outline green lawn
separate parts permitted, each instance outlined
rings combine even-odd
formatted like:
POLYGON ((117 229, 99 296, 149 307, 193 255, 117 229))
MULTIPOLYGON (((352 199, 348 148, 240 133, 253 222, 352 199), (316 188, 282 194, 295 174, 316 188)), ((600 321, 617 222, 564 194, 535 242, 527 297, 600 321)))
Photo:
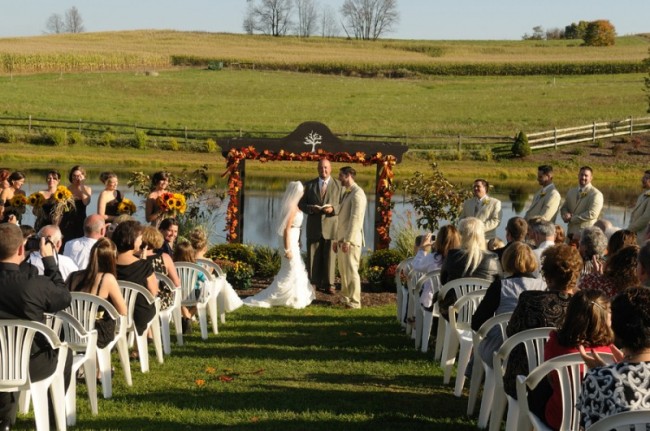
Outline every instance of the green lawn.
MULTIPOLYGON (((138 362, 132 362, 133 387, 126 387, 117 361, 112 400, 99 400, 99 416, 90 416, 84 384, 78 386, 78 429, 135 429, 150 430, 185 429, 215 429, 228 426, 234 429, 285 430, 437 430, 474 430, 474 422, 465 416, 467 398, 454 398, 452 386, 443 386, 441 369, 432 363, 432 355, 417 352, 396 321, 393 305, 352 310, 314 304, 303 311, 276 307, 270 310, 243 308, 227 316, 227 324, 220 325, 220 333, 202 342, 196 328, 183 347, 174 346, 162 365, 157 363, 151 353, 151 372, 141 375, 138 362)), ((21 418, 17 426, 28 428, 34 426, 30 418, 21 418)))

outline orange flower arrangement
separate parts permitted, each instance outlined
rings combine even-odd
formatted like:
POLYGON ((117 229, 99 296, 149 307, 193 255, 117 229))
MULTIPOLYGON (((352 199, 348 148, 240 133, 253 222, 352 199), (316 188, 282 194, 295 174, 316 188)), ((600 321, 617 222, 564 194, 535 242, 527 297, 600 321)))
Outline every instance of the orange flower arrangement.
POLYGON ((187 208, 186 199, 183 194, 179 193, 164 192, 157 198, 156 202, 159 207, 163 213, 170 214, 175 216, 179 214, 184 214, 187 208))

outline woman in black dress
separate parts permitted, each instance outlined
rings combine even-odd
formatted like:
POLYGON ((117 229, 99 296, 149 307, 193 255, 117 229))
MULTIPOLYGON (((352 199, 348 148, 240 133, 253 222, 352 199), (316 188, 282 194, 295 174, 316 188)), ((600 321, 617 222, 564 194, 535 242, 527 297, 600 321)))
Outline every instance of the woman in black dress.
POLYGON ((74 210, 64 213, 60 222, 60 226, 63 236, 63 244, 68 241, 74 239, 84 237, 83 224, 87 215, 86 208, 90 202, 92 193, 92 189, 85 184, 86 176, 86 171, 81 166, 77 165, 71 168, 68 177, 70 184, 69 188, 74 198, 74 210))
POLYGON ((36 219, 33 227, 38 231, 44 226, 52 224, 57 224, 58 220, 53 219, 53 211, 56 204, 54 196, 60 182, 61 174, 56 170, 49 170, 46 175, 46 180, 47 188, 44 190, 40 190, 39 193, 44 197, 45 201, 40 209, 34 209, 34 215, 36 215, 36 219))
MULTIPOLYGON (((116 271, 118 280, 130 281, 143 286, 149 290, 154 297, 158 295, 159 291, 158 284, 151 261, 147 259, 141 259, 139 255, 142 242, 142 233, 143 227, 139 222, 130 220, 118 224, 112 235, 112 239, 116 246, 117 250, 117 266, 116 271)), ((154 304, 149 304, 141 295, 137 295, 133 318, 137 333, 141 335, 146 328, 148 323, 155 317, 155 308, 154 304)))
POLYGON ((117 188, 118 184, 118 179, 116 174, 112 172, 103 172, 100 176, 100 180, 104 183, 105 189, 100 193, 97 204, 97 213, 103 216, 107 223, 111 223, 119 215, 118 208, 119 203, 122 201, 123 197, 121 193, 117 188))

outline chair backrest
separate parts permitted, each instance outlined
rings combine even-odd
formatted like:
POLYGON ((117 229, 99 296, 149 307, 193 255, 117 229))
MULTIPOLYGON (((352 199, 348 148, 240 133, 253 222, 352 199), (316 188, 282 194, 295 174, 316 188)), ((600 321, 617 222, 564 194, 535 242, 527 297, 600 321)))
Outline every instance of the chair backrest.
POLYGON ((411 272, 412 266, 413 257, 409 257, 401 261, 398 265, 396 269, 395 276, 395 283, 397 288, 403 288, 402 277, 408 279, 408 274, 411 272))
POLYGON ((454 305, 449 308, 449 324, 458 332, 467 331, 471 331, 471 319, 479 304, 485 295, 486 291, 485 289, 481 289, 466 294, 458 298, 454 304, 454 305))
POLYGON ((70 306, 65 310, 71 315, 83 326, 86 331, 90 331, 94 329, 98 308, 102 307, 106 313, 108 313, 112 320, 116 320, 116 334, 120 332, 121 326, 126 325, 126 319, 120 315, 112 304, 106 300, 95 295, 83 292, 71 292, 72 299, 70 306))
POLYGON ((225 277, 225 274, 219 265, 213 261, 209 259, 205 258, 198 258, 197 260, 196 258, 196 263, 210 270, 215 272, 218 276, 219 277, 225 277))
MULTIPOLYGON (((587 371, 587 367, 579 353, 573 353, 553 358, 544 362, 529 372, 528 376, 517 376, 517 395, 520 405, 520 414, 528 416, 534 422, 538 420, 529 410, 528 401, 528 392, 536 388, 541 380, 554 373, 557 379, 562 396, 562 421, 560 429, 576 431, 580 430, 580 414, 576 407, 584 375, 587 371)), ((603 353, 599 355, 608 363, 612 363, 614 359, 612 353, 603 353)), ((650 418, 650 412, 647 412, 648 418, 650 418)))
POLYGON ((127 316, 127 328, 133 328, 133 316, 136 302, 136 298, 138 294, 142 295, 149 304, 156 304, 157 311, 159 311, 159 301, 154 297, 150 291, 143 286, 132 282, 122 280, 118 280, 118 286, 120 289, 128 309, 127 316))
POLYGON ((209 289, 205 288, 201 289, 200 297, 195 297, 195 289, 199 275, 200 274, 204 275, 206 287, 208 282, 212 282, 214 278, 206 268, 198 264, 187 262, 175 262, 176 269, 181 283, 181 296, 182 302, 188 304, 207 301, 209 294, 209 289))
POLYGON ((611 430, 620 431, 645 431, 650 423, 650 412, 646 411, 631 411, 618 413, 605 418, 601 419, 585 430, 587 431, 607 431, 611 430))
POLYGON ((33 340, 36 333, 41 333, 54 349, 65 345, 51 328, 41 323, 27 320, 12 319, 0 320, 0 390, 4 392, 12 392, 28 388, 29 382, 29 364, 33 340))
POLYGON ((53 329, 55 333, 59 334, 63 331, 63 338, 69 346, 75 353, 83 351, 88 352, 94 355, 96 349, 97 331, 93 329, 88 330, 71 314, 66 311, 61 310, 54 314, 46 313, 46 318, 49 326, 53 329))
POLYGON ((498 314, 485 321, 481 326, 475 333, 475 337, 474 342, 477 346, 487 335, 493 328, 498 326, 503 340, 507 338, 506 332, 506 328, 511 317, 513 313, 510 312, 498 314))
POLYGON ((176 287, 170 278, 164 274, 158 272, 154 272, 156 278, 160 283, 164 283, 166 285, 167 289, 173 292, 173 303, 165 308, 165 310, 171 310, 176 307, 180 307, 181 301, 180 295, 180 291, 176 287))
POLYGON ((450 281, 441 286, 440 297, 444 299, 449 291, 454 290, 456 294, 456 298, 459 298, 468 293, 473 291, 486 289, 490 286, 491 282, 490 280, 475 278, 461 278, 450 281))
POLYGON ((421 290, 423 286, 427 283, 431 283, 432 289, 434 295, 439 292, 441 287, 440 278, 440 270, 435 270, 437 271, 432 271, 421 275, 417 281, 416 287, 416 291, 421 290))
POLYGON ((557 329, 553 327, 541 327, 522 331, 511 336, 505 340, 499 349, 494 355, 494 368, 496 375, 503 375, 507 366, 508 357, 513 349, 519 344, 523 344, 525 348, 528 360, 528 369, 531 370, 543 362, 545 344, 549 337, 551 331, 557 329))

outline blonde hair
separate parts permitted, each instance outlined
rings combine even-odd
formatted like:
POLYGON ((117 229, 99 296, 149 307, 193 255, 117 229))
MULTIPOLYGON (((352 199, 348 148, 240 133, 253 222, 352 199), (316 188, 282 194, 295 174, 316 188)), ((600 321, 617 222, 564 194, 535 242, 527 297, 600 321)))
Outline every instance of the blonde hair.
POLYGON ((164 242, 164 238, 162 234, 159 230, 152 226, 146 226, 142 233, 142 244, 147 247, 153 249, 157 249, 161 248, 164 242))
POLYGON ((464 269, 464 273, 473 273, 479 265, 482 259, 482 251, 486 251, 485 231, 484 224, 480 219, 473 217, 469 217, 460 221, 458 228, 461 236, 461 242, 460 247, 461 253, 467 255, 467 261, 464 269))
POLYGON ((190 242, 193 248, 197 251, 203 250, 208 244, 208 240, 206 231, 202 227, 197 227, 191 231, 189 236, 190 242))

